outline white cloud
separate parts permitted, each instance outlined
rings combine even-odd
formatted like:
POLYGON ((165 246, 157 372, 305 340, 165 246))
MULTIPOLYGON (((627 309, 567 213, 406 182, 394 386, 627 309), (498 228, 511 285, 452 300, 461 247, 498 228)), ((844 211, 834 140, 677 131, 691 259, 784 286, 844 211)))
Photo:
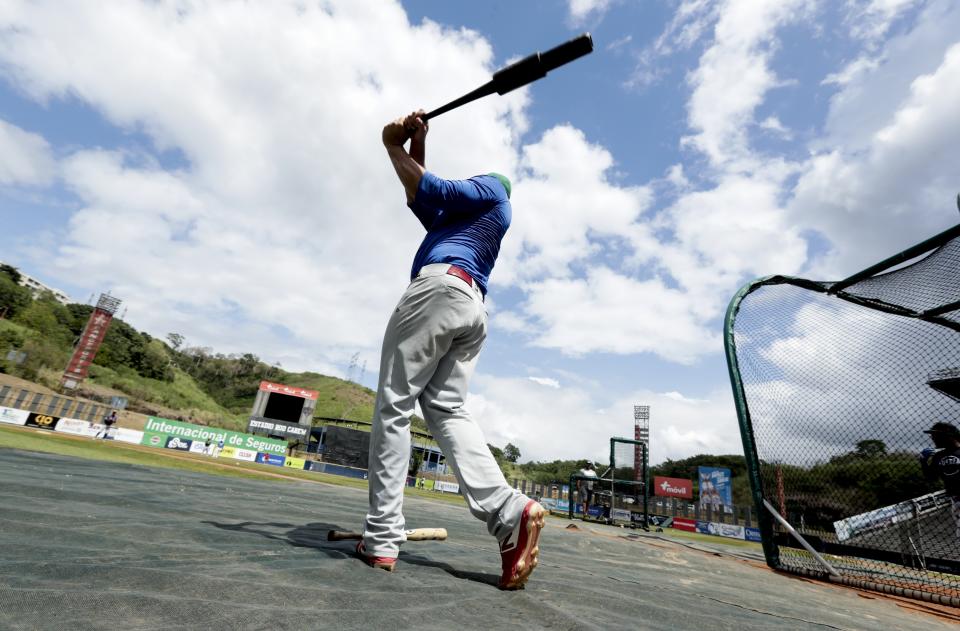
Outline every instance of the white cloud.
POLYGON ((537 377, 531 376, 527 378, 533 382, 544 386, 556 389, 560 389, 560 384, 556 379, 544 377, 537 377))
POLYGON ((544 324, 542 331, 533 337, 533 344, 572 355, 580 355, 596 351, 621 354, 652 353, 670 361, 688 364, 704 354, 719 352, 721 348, 719 335, 711 330, 693 298, 684 292, 666 287, 661 280, 638 281, 602 267, 595 267, 582 279, 557 279, 531 284, 524 309, 544 324))
POLYGON ((756 160, 748 145, 747 130, 755 110, 762 101, 766 92, 781 83, 769 64, 777 46, 776 31, 780 27, 806 16, 811 4, 808 0, 771 0, 760 2, 753 0, 729 0, 724 5, 715 29, 715 40, 701 57, 699 67, 687 77, 693 91, 688 107, 689 125, 696 133, 685 138, 684 142, 706 155, 712 166, 727 169, 755 169, 756 160))
POLYGON ((874 46, 889 30, 893 23, 897 21, 903 14, 916 5, 921 4, 922 0, 848 0, 848 12, 845 21, 850 28, 851 35, 866 42, 868 46, 874 46))
POLYGON ((566 387, 560 390, 546 388, 522 378, 512 379, 479 374, 475 377, 468 405, 472 415, 482 427, 488 442, 495 445, 514 444, 520 449, 523 461, 586 458, 608 463, 610 437, 633 437, 633 404, 640 403, 651 406, 651 463, 656 464, 669 458, 676 459, 699 453, 728 454, 742 453, 736 417, 728 389, 719 389, 700 401, 675 392, 661 393, 641 389, 619 396, 580 387, 566 387))
POLYGON ((840 145, 817 153, 808 161, 797 185, 791 207, 795 217, 829 236, 835 247, 827 259, 819 263, 817 273, 834 277, 849 274, 879 258, 896 252, 954 223, 953 200, 960 177, 960 164, 952 157, 960 137, 960 110, 954 106, 960 99, 960 47, 960 42, 949 47, 931 71, 914 79, 904 100, 878 124, 862 125, 858 132, 867 138, 863 146, 840 145))
POLYGON ((643 88, 655 84, 666 71, 661 62, 662 59, 676 52, 688 50, 701 39, 717 18, 721 4, 710 0, 683 0, 670 21, 655 41, 646 47, 638 54, 637 65, 625 84, 629 88, 643 88))
POLYGON ((56 175, 56 162, 48 142, 40 135, 31 133, 0 119, 0 185, 42 185, 50 183, 56 175))
MULTIPOLYGON (((360 349, 374 359, 387 316, 405 284, 411 259, 423 232, 404 205, 402 191, 378 139, 382 123, 419 105, 428 107, 489 78, 492 52, 488 43, 472 31, 443 29, 432 23, 410 26, 398 4, 347 2, 329 6, 287 4, 181 5, 129 2, 104 11, 93 5, 40 2, 9 5, 0 46, 0 66, 21 91, 40 102, 70 94, 94 106, 112 124, 143 131, 161 149, 177 149, 187 160, 182 168, 164 171, 149 156, 81 149, 66 160, 65 182, 79 197, 83 207, 72 217, 64 244, 51 263, 60 278, 83 285, 110 287, 130 305, 129 319, 151 332, 181 321, 184 335, 226 353, 253 348, 294 368, 331 366, 360 349)), ((447 177, 463 177, 493 169, 513 173, 518 156, 514 144, 523 129, 526 92, 521 90, 504 98, 485 99, 433 122, 427 163, 447 177)), ((35 147, 45 146, 41 138, 29 136, 35 147)))
POLYGON ((611 0, 567 0, 568 11, 571 21, 575 24, 581 24, 591 17, 598 19, 603 16, 611 4, 611 0))

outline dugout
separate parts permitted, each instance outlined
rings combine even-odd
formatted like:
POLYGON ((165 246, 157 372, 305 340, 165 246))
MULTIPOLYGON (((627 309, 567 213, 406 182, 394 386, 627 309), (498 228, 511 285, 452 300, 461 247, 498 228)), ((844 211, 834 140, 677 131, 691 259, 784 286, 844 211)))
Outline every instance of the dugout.
MULTIPOLYGON (((312 427, 308 435, 307 452, 317 454, 323 461, 367 470, 369 463, 370 422, 328 417, 316 417, 323 425, 312 427)), ((415 460, 421 463, 419 470, 439 475, 444 475, 449 473, 444 456, 429 434, 411 429, 411 461, 415 460)))

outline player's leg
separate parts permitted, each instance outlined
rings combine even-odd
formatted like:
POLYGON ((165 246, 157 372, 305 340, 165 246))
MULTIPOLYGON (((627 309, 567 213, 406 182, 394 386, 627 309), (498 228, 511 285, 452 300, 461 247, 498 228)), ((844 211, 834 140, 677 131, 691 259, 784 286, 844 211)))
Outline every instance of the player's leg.
POLYGON ((435 277, 417 278, 407 289, 390 319, 384 337, 370 443, 368 468, 369 510, 365 522, 363 543, 367 554, 379 557, 396 557, 401 543, 405 540, 402 502, 410 455, 410 418, 414 412, 416 399, 433 375, 440 357, 446 352, 459 325, 457 315, 450 312, 443 283, 435 277))
POLYGON ((438 442, 447 460, 454 468, 461 490, 472 514, 486 523, 488 531, 500 540, 504 539, 518 523, 528 498, 508 485, 479 427, 464 408, 468 386, 486 336, 486 314, 481 300, 465 284, 463 290, 455 286, 450 289, 455 300, 462 304, 457 307, 468 315, 468 326, 453 339, 449 349, 439 362, 433 375, 419 399, 424 416, 432 435, 438 442))

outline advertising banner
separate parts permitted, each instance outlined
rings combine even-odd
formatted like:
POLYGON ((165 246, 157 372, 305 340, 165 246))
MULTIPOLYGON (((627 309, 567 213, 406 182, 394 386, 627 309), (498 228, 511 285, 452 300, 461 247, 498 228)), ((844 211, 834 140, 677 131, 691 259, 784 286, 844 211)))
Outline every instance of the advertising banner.
POLYGON ((259 390, 272 393, 276 393, 299 397, 312 400, 317 400, 320 392, 312 390, 264 381, 260 382, 259 390))
MULTIPOLYGON (((142 444, 144 433, 141 431, 126 428, 115 427, 111 429, 110 433, 113 440, 134 444, 142 444)), ((62 419, 57 425, 57 430, 59 430, 65 419, 62 419)))
POLYGON ((908 501, 897 504, 883 507, 867 512, 849 517, 833 523, 839 541, 843 542, 853 537, 889 527, 900 522, 914 518, 914 501, 908 501))
POLYGON ((745 540, 745 530, 743 526, 713 522, 696 521, 696 530, 698 533, 737 539, 745 540))
POLYGON ((677 497, 687 499, 692 499, 693 495, 693 484, 692 480, 659 476, 655 476, 654 483, 655 496, 670 497, 677 497))
POLYGON ((217 428, 196 425, 150 416, 144 428, 144 436, 142 444, 150 446, 161 446, 165 444, 167 438, 175 436, 185 439, 203 442, 210 438, 212 443, 217 443, 222 438, 227 446, 284 456, 288 445, 283 441, 217 428), (153 438, 158 435, 163 438, 157 439, 153 438))
POLYGON ((58 421, 60 420, 59 417, 55 417, 37 413, 29 413, 25 425, 53 431, 54 430, 58 421))
POLYGON ((285 457, 267 453, 257 453, 255 461, 261 464, 265 464, 284 467, 285 457))
POLYGON ((0 423, 16 425, 25 425, 29 415, 28 411, 4 407, 0 407, 0 423))
POLYGON ((256 462, 257 452, 252 450, 246 449, 236 448, 234 458, 243 461, 252 462, 256 462))
POLYGON ((442 492, 459 493, 459 486, 457 483, 442 481, 437 480, 434 485, 434 489, 442 492))
POLYGON ((61 418, 54 429, 58 432, 83 436, 93 437, 96 433, 92 428, 90 422, 82 420, 69 418, 61 418))
POLYGON ((672 527, 679 530, 690 532, 697 532, 697 521, 691 519, 683 518, 674 518, 672 523, 672 527))
POLYGON ((705 509, 708 505, 714 510, 732 508, 732 493, 731 474, 729 468, 698 467, 700 498, 700 506, 705 509))
POLYGON ((283 466, 287 468, 298 469, 304 469, 305 467, 306 460, 301 458, 290 457, 286 457, 284 461, 283 466))
POLYGON ((613 508, 610 512, 610 517, 612 520, 628 522, 631 521, 631 514, 630 510, 613 508))
POLYGON ((206 452, 207 448, 205 442, 197 440, 192 442, 189 450, 191 453, 202 454, 206 452))
POLYGON ((189 440, 186 440, 176 436, 169 436, 165 441, 164 448, 182 451, 189 451, 193 441, 189 440))
POLYGON ((755 542, 761 542, 762 540, 759 528, 757 528, 748 527, 744 529, 745 533, 745 540, 755 542))
POLYGON ((714 534, 724 537, 743 540, 745 537, 744 527, 737 525, 718 523, 711 523, 711 525, 714 529, 714 534))

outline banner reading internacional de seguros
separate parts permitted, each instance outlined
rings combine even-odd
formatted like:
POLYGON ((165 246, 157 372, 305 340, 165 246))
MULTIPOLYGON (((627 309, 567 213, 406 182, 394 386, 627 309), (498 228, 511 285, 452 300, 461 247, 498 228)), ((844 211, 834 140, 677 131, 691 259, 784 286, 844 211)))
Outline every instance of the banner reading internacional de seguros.
POLYGON ((161 447, 165 445, 167 437, 177 437, 185 439, 204 441, 209 438, 213 444, 223 439, 226 446, 280 455, 285 455, 287 447, 286 442, 218 428, 196 425, 150 416, 144 428, 143 445, 161 447))

